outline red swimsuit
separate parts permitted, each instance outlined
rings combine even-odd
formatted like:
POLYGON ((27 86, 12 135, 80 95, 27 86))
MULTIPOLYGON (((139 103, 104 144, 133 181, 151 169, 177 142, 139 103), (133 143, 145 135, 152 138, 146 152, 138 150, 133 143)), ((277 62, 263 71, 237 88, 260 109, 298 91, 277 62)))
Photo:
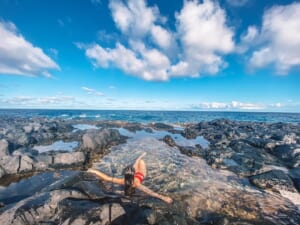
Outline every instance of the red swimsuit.
POLYGON ((136 178, 141 182, 139 183, 142 183, 144 179, 144 175, 140 172, 136 172, 134 176, 136 178))

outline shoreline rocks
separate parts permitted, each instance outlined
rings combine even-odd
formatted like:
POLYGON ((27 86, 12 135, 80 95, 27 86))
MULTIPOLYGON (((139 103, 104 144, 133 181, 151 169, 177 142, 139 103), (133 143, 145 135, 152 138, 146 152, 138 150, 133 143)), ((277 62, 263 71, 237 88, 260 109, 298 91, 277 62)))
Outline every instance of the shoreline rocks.
MULTIPOLYGON (((255 186, 260 193, 270 192, 277 196, 283 192, 289 192, 298 196, 300 189, 300 124, 248 122, 241 122, 222 119, 194 124, 186 124, 183 130, 176 130, 171 125, 160 123, 143 124, 118 121, 78 121, 43 118, 8 118, 3 118, 0 127, 0 184, 3 176, 7 182, 10 176, 29 174, 34 172, 57 171, 67 169, 83 170, 95 160, 101 161, 102 157, 110 153, 112 147, 119 148, 131 138, 122 136, 116 128, 123 128, 131 131, 132 135, 139 131, 153 132, 158 131, 180 134, 188 139, 194 139, 201 136, 210 142, 208 148, 203 148, 199 145, 191 146, 179 146, 170 134, 165 136, 159 141, 170 150, 175 150, 184 155, 193 158, 201 158, 215 171, 221 170, 230 171, 236 176, 247 180, 246 189, 255 186), (72 151, 58 150, 40 153, 33 148, 37 145, 47 145, 59 141, 78 142, 78 147, 72 151), (73 126, 79 123, 93 125, 98 129, 76 130, 73 126)), ((92 220, 109 222, 106 214, 97 212, 107 212, 111 206, 115 214, 112 217, 116 224, 126 221, 150 224, 159 224, 175 222, 182 224, 209 224, 238 223, 236 219, 240 216, 246 224, 276 224, 269 221, 265 223, 255 222, 253 215, 260 217, 258 210, 253 213, 251 208, 237 211, 238 204, 244 205, 242 201, 252 200, 250 192, 245 197, 235 196, 236 193, 228 193, 224 197, 224 203, 213 197, 205 199, 203 193, 194 192, 197 196, 187 196, 183 202, 191 208, 191 215, 183 206, 183 211, 174 212, 172 208, 152 199, 138 204, 129 204, 125 198, 116 198, 108 193, 100 193, 105 186, 81 174, 72 180, 62 180, 57 191, 50 186, 41 192, 14 203, 8 207, 2 204, 0 208, 0 222, 13 221, 24 224, 20 218, 26 218, 27 223, 37 223, 43 221, 53 221, 59 224, 72 222, 92 224, 92 220), (203 206, 220 210, 215 214, 202 211, 196 211, 203 206), (33 215, 40 216, 37 220, 33 215), (133 216, 130 221, 127 216, 133 216), (25 208, 30 209, 27 213, 25 208), (57 214, 52 214, 56 210, 57 214)), ((295 224, 300 221, 300 214, 289 200, 284 201, 282 197, 277 202, 284 202, 291 211, 285 211, 285 215, 294 215, 297 221, 295 224)), ((184 187, 185 183, 178 185, 184 187)), ((264 213, 268 214, 268 208, 264 213)), ((248 204, 254 206, 253 202, 248 204)))

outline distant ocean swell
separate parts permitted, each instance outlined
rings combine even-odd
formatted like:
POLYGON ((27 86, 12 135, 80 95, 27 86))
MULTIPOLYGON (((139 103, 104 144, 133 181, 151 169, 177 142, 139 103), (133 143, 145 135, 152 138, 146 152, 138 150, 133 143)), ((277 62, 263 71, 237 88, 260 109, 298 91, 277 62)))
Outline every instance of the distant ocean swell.
POLYGON ((186 123, 204 121, 208 121, 222 118, 240 121, 252 121, 273 123, 277 122, 292 123, 300 123, 300 113, 286 113, 252 112, 221 112, 199 111, 146 111, 124 110, 53 110, 31 109, 0 109, 0 116, 32 117, 48 117, 52 118, 75 119, 100 120, 120 120, 132 122, 148 123, 151 122, 180 123, 186 123))

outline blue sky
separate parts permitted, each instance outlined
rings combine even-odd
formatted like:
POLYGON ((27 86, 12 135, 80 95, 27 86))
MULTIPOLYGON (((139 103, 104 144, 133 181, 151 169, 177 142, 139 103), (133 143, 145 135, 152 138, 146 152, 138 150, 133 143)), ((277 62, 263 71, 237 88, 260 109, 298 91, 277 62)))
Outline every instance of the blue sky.
POLYGON ((177 1, 131 0, 127 1, 109 0, 67 0, 63 1, 53 0, 0 0, 0 108, 45 108, 76 109, 126 109, 171 110, 259 111, 300 112, 300 27, 300 1, 266 0, 177 1))

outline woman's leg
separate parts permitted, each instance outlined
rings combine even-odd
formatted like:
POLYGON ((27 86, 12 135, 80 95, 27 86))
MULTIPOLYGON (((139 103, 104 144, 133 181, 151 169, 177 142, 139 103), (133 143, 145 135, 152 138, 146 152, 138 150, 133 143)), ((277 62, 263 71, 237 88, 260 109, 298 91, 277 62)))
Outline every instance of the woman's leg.
POLYGON ((144 175, 144 179, 146 177, 147 169, 146 170, 146 165, 144 161, 144 160, 141 159, 138 164, 137 166, 137 170, 135 171, 140 172, 144 175))
POLYGON ((146 167, 146 164, 145 163, 143 159, 142 161, 142 156, 143 158, 146 154, 147 153, 143 153, 136 161, 134 165, 133 165, 135 169, 136 172, 141 172, 144 176, 145 178, 146 176, 147 171, 146 167))

